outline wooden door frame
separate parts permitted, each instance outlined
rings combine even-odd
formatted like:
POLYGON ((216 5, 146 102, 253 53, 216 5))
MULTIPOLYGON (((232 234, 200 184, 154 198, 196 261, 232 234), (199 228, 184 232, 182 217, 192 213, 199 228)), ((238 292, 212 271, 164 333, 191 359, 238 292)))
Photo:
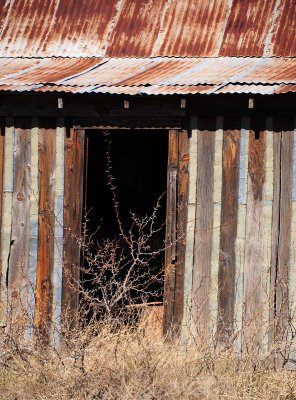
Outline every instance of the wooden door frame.
MULTIPOLYGON (((184 280, 187 214, 188 184, 189 143, 187 130, 162 128, 168 132, 168 156, 167 179, 167 193, 173 193, 176 202, 172 203, 172 196, 167 196, 167 205, 166 216, 167 220, 166 229, 165 271, 164 284, 164 296, 163 301, 164 307, 163 332, 167 335, 173 327, 180 328, 183 316, 184 296, 184 280), (172 175, 176 179, 171 179, 172 175)), ((81 231, 84 184, 85 145, 86 131, 97 127, 73 127, 65 135, 65 160, 64 209, 64 234, 62 296, 62 318, 71 328, 77 324, 75 320, 79 306, 79 269, 77 265, 80 261, 80 252, 79 239, 81 235, 81 231)), ((141 130, 156 130, 152 128, 137 128, 141 130)), ((112 130, 109 126, 105 129, 112 130)), ((104 129, 100 126, 100 130, 104 129)))

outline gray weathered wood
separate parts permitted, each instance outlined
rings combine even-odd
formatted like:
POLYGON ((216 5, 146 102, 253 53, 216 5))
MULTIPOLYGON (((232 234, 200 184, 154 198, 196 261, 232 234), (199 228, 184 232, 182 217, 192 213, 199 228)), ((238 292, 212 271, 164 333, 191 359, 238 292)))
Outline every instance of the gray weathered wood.
MULTIPOLYGON (((290 317, 289 302, 289 285, 290 263, 291 230, 292 214, 292 194, 293 172, 293 142, 294 136, 292 119, 284 119, 282 120, 276 120, 274 131, 274 182, 273 205, 272 237, 271 266, 270 307, 270 345, 272 346, 275 341, 281 347, 285 346, 285 339, 288 333, 287 331, 290 317)), ((282 364, 287 351, 282 351, 277 357, 277 363, 282 364)))
POLYGON ((175 279, 175 292, 174 299, 175 297, 174 314, 174 324, 176 332, 180 332, 183 315, 184 303, 184 281, 185 265, 186 243, 186 234, 188 203, 188 191, 189 175, 188 171, 189 159, 189 147, 188 134, 187 130, 181 130, 178 135, 178 171, 177 180, 178 184, 177 203, 177 259, 175 279))
POLYGON ((53 293, 53 279, 54 257, 54 234, 55 218, 54 213, 55 191, 55 161, 56 129, 51 127, 55 125, 55 121, 40 121, 39 138, 39 204, 38 227, 38 252, 37 267, 36 300, 35 325, 40 335, 46 340, 48 340, 52 329, 53 293))
POLYGON ((28 293, 30 284, 28 270, 29 244, 30 204, 30 194, 31 176, 30 172, 31 142, 30 144, 31 135, 30 124, 31 120, 19 119, 16 123, 14 147, 14 186, 12 202, 12 228, 11 235, 10 252, 8 264, 8 289, 9 307, 8 311, 9 319, 9 323, 12 329, 16 328, 23 330, 27 322, 28 293))
POLYGON ((192 291, 192 312, 195 329, 201 334, 209 330, 210 324, 210 319, 209 300, 210 296, 211 264, 213 233, 213 215, 214 207, 213 203, 214 185, 214 163, 216 118, 198 118, 197 149, 197 189, 196 200, 197 204, 196 209, 195 239, 194 252, 193 278, 192 291))
POLYGON ((246 225, 245 240, 244 265, 244 296, 243 319, 243 333, 245 350, 249 352, 256 350, 260 347, 262 333, 259 328, 263 317, 262 302, 262 284, 261 280, 262 274, 262 265, 264 257, 263 252, 264 229, 263 208, 263 194, 265 179, 265 135, 264 120, 251 120, 251 127, 249 131, 249 158, 248 167, 246 225))
POLYGON ((80 248, 79 241, 81 237, 82 208, 83 204, 83 182, 84 160, 85 130, 70 129, 69 137, 65 132, 65 148, 64 171, 64 231, 63 235, 64 239, 63 266, 62 289, 62 316, 63 322, 68 324, 69 327, 74 327, 77 317, 77 313, 79 305, 79 294, 78 290, 80 275, 80 248))
POLYGON ((165 264, 164 291, 164 309, 163 328, 164 334, 169 333, 172 327, 174 315, 174 300, 175 280, 177 256, 177 195, 177 185, 178 163, 178 132, 174 130, 169 130, 168 147, 168 158, 167 181, 166 231, 166 241, 165 264))
POLYGON ((217 337, 220 343, 228 342, 233 332, 235 293, 235 277, 236 265, 235 246, 237 233, 238 211, 239 187, 239 165, 240 143, 240 120, 225 118, 224 123, 223 150, 222 192, 220 240, 219 262, 218 283, 218 309, 217 332, 217 337))

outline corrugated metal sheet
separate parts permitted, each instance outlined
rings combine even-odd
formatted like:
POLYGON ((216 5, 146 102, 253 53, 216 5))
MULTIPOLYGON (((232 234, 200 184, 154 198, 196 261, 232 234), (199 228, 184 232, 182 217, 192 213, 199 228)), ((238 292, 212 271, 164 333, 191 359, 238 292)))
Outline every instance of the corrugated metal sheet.
POLYGON ((198 85, 182 86, 178 85, 174 86, 168 85, 136 86, 88 86, 84 87, 76 86, 54 85, 45 85, 41 84, 37 85, 0 85, 0 92, 49 92, 81 94, 93 93, 102 94, 114 94, 118 95, 122 94, 127 95, 171 95, 175 94, 184 95, 191 95, 198 94, 202 95, 217 94, 255 94, 268 95, 275 94, 296 92, 296 84, 255 85, 251 84, 228 84, 224 86, 218 85, 198 85))
POLYGON ((65 59, 61 58, 51 58, 31 59, 12 58, 8 59, 0 59, 0 83, 10 84, 13 83, 23 83, 27 85, 38 83, 43 83, 56 82, 60 80, 68 79, 71 77, 78 76, 81 74, 90 73, 92 69, 102 63, 102 59, 90 58, 71 59, 69 58, 65 59))
POLYGON ((293 0, 216 0, 204 1, 182 0, 35 0, 28 1, 19 0, 1 0, 0 15, 0 57, 143 57, 162 56, 192 57, 205 56, 296 56, 296 43, 295 39, 296 25, 295 11, 296 5, 293 0))
POLYGON ((63 59, 59 58, 35 59, 0 59, 0 85, 9 85, 10 90, 31 90, 77 92, 124 93, 128 94, 143 93, 204 93, 204 85, 225 91, 229 84, 253 84, 254 90, 266 92, 262 85, 296 84, 296 58, 236 58, 230 57, 208 58, 192 58, 188 59, 176 58, 157 58, 151 58, 83 59, 63 59))

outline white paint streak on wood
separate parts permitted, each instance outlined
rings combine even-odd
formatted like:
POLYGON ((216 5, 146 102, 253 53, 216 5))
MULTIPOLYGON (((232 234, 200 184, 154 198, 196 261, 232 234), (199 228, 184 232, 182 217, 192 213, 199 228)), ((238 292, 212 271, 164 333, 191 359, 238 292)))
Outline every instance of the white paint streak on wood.
POLYGON ((186 236, 186 248, 184 282, 184 310, 183 329, 185 336, 188 329, 190 320, 191 299, 192 281, 194 242, 195 225, 196 205, 196 192, 197 170, 197 118, 192 116, 191 125, 191 135, 189 147, 189 186, 188 209, 187 231, 186 236))
POLYGON ((214 204, 213 225, 213 240, 211 262, 211 283, 210 306, 211 331, 215 334, 216 330, 217 315, 218 309, 218 280, 219 258, 220 230, 221 203, 222 181, 222 166, 223 144, 223 117, 217 117, 216 120, 215 146, 214 167, 214 187, 213 200, 214 204))
POLYGON ((7 278, 8 261, 10 252, 11 234, 12 207, 13 185, 13 157, 14 135, 14 122, 12 118, 6 118, 5 135, 4 164, 4 180, 3 184, 4 190, 3 207, 2 232, 2 241, 1 245, 2 253, 1 255, 2 259, 2 268, 1 291, 1 303, 2 307, 0 324, 3 326, 6 325, 7 315, 6 316, 7 308, 7 286, 6 282, 7 278))

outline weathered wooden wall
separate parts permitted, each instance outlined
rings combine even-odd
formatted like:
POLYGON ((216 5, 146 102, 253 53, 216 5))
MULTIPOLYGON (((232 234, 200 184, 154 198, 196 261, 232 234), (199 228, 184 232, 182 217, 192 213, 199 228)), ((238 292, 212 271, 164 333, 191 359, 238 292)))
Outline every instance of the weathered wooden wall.
POLYGON ((259 344, 265 346, 267 341, 284 340, 286 334, 291 337, 295 321, 296 243, 295 218, 296 204, 296 142, 296 129, 295 120, 291 118, 253 117, 234 118, 210 117, 198 117, 193 119, 192 133, 190 149, 190 180, 187 233, 187 253, 185 269, 185 296, 187 321, 194 332, 202 337, 213 333, 220 343, 228 343, 233 340, 240 349, 242 345, 249 349, 259 344))
POLYGON ((63 237, 64 145, 65 124, 63 118, 26 118, 5 118, 4 123, 5 129, 1 137, 1 166, 0 171, 2 190, 1 202, 3 202, 1 217, 1 322, 2 326, 21 327, 24 334, 30 337, 34 324, 43 335, 50 336, 54 327, 53 320, 59 321, 61 310, 61 290, 63 237))
MULTIPOLYGON (((292 324, 295 320, 296 300, 296 120, 281 115, 272 118, 267 112, 257 116, 241 117, 236 114, 232 117, 210 116, 204 112, 201 116, 191 117, 189 159, 189 193, 186 247, 184 275, 179 277, 180 293, 184 293, 184 330, 193 329, 194 334, 200 337, 214 335, 222 343, 234 342, 238 349, 260 343, 265 347, 275 340, 283 340, 284 334, 292 335, 292 324)), ((21 319, 25 321, 25 333, 30 336, 32 321, 43 334, 53 334, 54 327, 58 327, 63 310, 77 308, 77 299, 67 287, 67 279, 77 278, 74 263, 64 256, 71 253, 71 241, 66 239, 69 234, 79 235, 80 226, 79 199, 73 197, 73 186, 78 192, 82 190, 83 130, 66 129, 65 119, 61 117, 27 117, 4 117, 0 126, 0 208, 1 234, 0 238, 1 264, 1 325, 5 326, 21 319), (73 230, 68 233, 69 225, 73 230)))

